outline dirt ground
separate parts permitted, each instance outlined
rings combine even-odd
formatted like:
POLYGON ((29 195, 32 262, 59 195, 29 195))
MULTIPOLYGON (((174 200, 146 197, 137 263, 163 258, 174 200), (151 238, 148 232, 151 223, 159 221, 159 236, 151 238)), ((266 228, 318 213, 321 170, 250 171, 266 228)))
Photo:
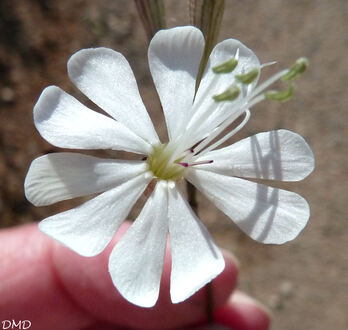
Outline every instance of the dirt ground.
MULTIPOLYGON (((252 1, 226 0, 226 7, 220 39, 233 38, 239 39, 254 51, 262 62, 277 60, 279 65, 264 70, 265 76, 291 64, 301 55, 310 59, 310 69, 298 83, 295 98, 286 104, 264 103, 253 108, 252 118, 246 127, 235 139, 240 139, 256 132, 282 128, 292 130, 302 135, 312 147, 316 158, 316 168, 313 174, 303 181, 279 186, 299 193, 307 199, 311 207, 311 218, 308 225, 295 241, 279 246, 268 246, 255 243, 236 228, 228 218, 200 196, 200 216, 220 245, 236 254, 241 263, 240 288, 259 299, 273 311, 273 330, 309 330, 348 329, 348 253, 347 224, 348 166, 347 88, 348 78, 348 2, 344 0, 323 1, 319 0, 274 0, 252 1)), ((41 139, 33 125, 32 108, 44 87, 55 84, 85 101, 69 80, 66 71, 66 62, 73 53, 82 48, 101 46, 110 47, 123 53, 132 65, 145 103, 162 136, 165 137, 165 129, 147 66, 145 34, 136 14, 132 1, 110 0, 98 1, 0 0, 0 226, 5 227, 38 220, 77 204, 76 201, 60 203, 50 207, 36 208, 26 201, 23 191, 23 181, 31 160, 40 155, 56 149, 41 139)), ((188 25, 188 17, 183 14, 187 1, 167 1, 168 26, 188 25)))

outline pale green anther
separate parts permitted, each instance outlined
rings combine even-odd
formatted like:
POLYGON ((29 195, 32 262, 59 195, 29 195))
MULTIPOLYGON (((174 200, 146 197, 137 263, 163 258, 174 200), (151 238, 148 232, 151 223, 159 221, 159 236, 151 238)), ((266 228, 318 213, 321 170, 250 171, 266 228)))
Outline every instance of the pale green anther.
POLYGON ((301 58, 299 58, 295 63, 289 70, 281 79, 284 81, 287 81, 295 79, 297 77, 303 73, 307 68, 309 63, 307 58, 303 57, 301 58))
POLYGON ((294 91, 294 89, 293 85, 290 85, 288 89, 283 91, 272 90, 264 92, 265 99, 277 101, 281 102, 285 102, 289 100, 292 96, 294 91))
POLYGON ((235 77, 237 81, 243 84, 249 84, 254 81, 257 77, 259 73, 259 69, 258 68, 254 68, 245 74, 236 75, 235 77))
POLYGON ((238 64, 238 60, 234 58, 231 58, 231 59, 221 64, 216 66, 212 69, 214 73, 218 74, 225 73, 229 73, 233 71, 237 65, 238 64))
POLYGON ((234 85, 233 85, 227 89, 222 93, 217 95, 214 95, 213 98, 216 102, 228 101, 232 101, 236 99, 239 95, 240 94, 240 90, 238 86, 234 85))

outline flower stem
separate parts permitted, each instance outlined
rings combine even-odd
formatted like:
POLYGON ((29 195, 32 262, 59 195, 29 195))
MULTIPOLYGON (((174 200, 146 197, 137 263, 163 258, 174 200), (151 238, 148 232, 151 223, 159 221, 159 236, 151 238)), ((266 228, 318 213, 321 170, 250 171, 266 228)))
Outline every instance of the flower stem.
MULTIPOLYGON (((213 299, 213 293, 212 282, 210 282, 205 285, 206 291, 206 313, 208 324, 212 324, 214 321, 213 312, 214 308, 213 299)), ((187 187, 188 201, 195 214, 198 215, 198 205, 196 192, 196 188, 190 182, 186 181, 187 183, 187 187)))
POLYGON ((195 213, 196 215, 198 212, 198 204, 196 194, 196 189, 191 183, 187 181, 187 187, 188 201, 191 207, 195 213))
MULTIPOLYGON (((204 35, 206 43, 196 80, 195 93, 196 94, 211 52, 217 41, 220 30, 224 9, 224 0, 200 0, 201 6, 197 6, 197 0, 190 0, 190 19, 191 23, 201 29, 204 35), (200 16, 200 21, 198 22, 198 16, 200 16)), ((210 324, 214 322, 213 313, 214 308, 212 290, 212 281, 206 285, 206 311, 208 323, 210 324)), ((187 182, 187 186, 188 200, 190 205, 196 214, 198 213, 198 205, 196 195, 196 188, 191 183, 187 182)))
MULTIPOLYGON (((197 91, 207 63, 211 52, 217 41, 218 35, 220 30, 224 9, 224 0, 203 0, 200 10, 200 21, 198 26, 202 31, 204 35, 206 42, 205 47, 201 61, 196 81, 196 91, 197 91)), ((194 9, 198 10, 197 5, 194 9)))
POLYGON ((214 321, 213 311, 214 307, 213 300, 213 289, 212 282, 208 282, 206 286, 206 311, 208 324, 212 324, 214 321))
POLYGON ((140 18, 146 32, 149 43, 152 38, 157 31, 166 27, 164 7, 163 0, 135 0, 135 4, 140 18))

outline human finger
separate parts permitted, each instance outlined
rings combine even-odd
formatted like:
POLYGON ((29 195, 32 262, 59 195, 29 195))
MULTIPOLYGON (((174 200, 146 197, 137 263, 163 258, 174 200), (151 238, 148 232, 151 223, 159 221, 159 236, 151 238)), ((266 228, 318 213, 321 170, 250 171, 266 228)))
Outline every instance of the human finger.
MULTIPOLYGON (((68 291, 76 302, 95 317, 112 323, 133 328, 152 329, 163 329, 177 327, 195 323, 206 319, 206 292, 204 288, 182 303, 176 304, 171 303, 169 290, 170 282, 171 259, 169 245, 167 247, 159 297, 155 306, 151 308, 141 308, 126 301, 115 288, 107 271, 108 259, 114 244, 127 230, 129 223, 125 223, 120 229, 116 235, 114 242, 107 247, 106 251, 95 258, 83 258, 68 249, 56 246, 54 261, 58 274, 68 291)), ((213 301, 214 306, 222 306, 236 286, 238 268, 232 256, 225 255, 226 267, 222 274, 212 281, 213 301)))
POLYGON ((269 329, 270 325, 270 312, 260 303, 255 300, 244 293, 240 291, 235 291, 225 305, 215 311, 214 315, 216 322, 222 325, 226 326, 235 330, 265 330, 269 329))
MULTIPOLYGON (((107 270, 108 258, 112 248, 112 244, 101 254, 92 258, 82 257, 45 236, 37 229, 37 225, 33 224, 4 230, 0 234, 0 251, 4 251, 0 257, 0 315, 2 319, 27 319, 36 325, 34 329, 76 329, 94 324, 96 320, 102 320, 123 326, 149 328, 168 328, 196 322, 205 318, 206 295, 204 288, 184 302, 179 304, 172 304, 169 295, 169 283, 171 263, 169 249, 166 255, 159 300, 153 308, 145 309, 131 304, 123 299, 113 285, 107 270)), ((237 268, 232 258, 227 255, 225 271, 213 281, 213 298, 215 306, 221 306, 235 286, 237 274, 237 268)), ((118 232, 113 243, 119 239, 130 224, 125 223, 118 232)))

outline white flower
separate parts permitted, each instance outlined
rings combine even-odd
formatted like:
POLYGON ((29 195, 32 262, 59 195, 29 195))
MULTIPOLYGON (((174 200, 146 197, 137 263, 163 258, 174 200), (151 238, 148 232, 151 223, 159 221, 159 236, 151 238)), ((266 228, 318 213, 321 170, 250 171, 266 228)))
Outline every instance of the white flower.
POLYGON ((94 112, 57 87, 51 86, 45 89, 34 108, 34 122, 42 137, 57 147, 77 149, 106 149, 121 150, 146 155, 146 160, 134 161, 103 159, 76 153, 65 152, 43 155, 32 162, 25 183, 26 196, 33 204, 41 206, 76 197, 97 193, 102 193, 78 207, 43 220, 38 226, 43 232, 84 256, 93 256, 103 251, 151 180, 155 179, 157 184, 137 219, 115 247, 110 256, 109 269, 113 282, 121 294, 129 301, 140 306, 151 307, 157 302, 168 231, 172 253, 171 298, 174 303, 183 301, 219 274, 224 269, 224 258, 205 228, 192 211, 175 184, 182 177, 190 181, 247 234, 259 242, 280 244, 295 238, 306 224, 309 216, 309 208, 306 201, 297 194, 239 178, 252 178, 291 181, 301 180, 313 170, 314 162, 311 150, 301 136, 286 130, 282 130, 260 133, 224 148, 213 150, 231 135, 243 126, 249 115, 249 108, 261 97, 256 95, 275 79, 255 88, 258 76, 247 85, 235 83, 241 91, 232 102, 215 102, 212 96, 221 93, 233 82, 236 75, 262 68, 253 52, 236 40, 230 39, 219 43, 213 50, 194 102, 196 76, 204 46, 204 37, 198 29, 191 27, 180 27, 158 32, 150 43, 148 54, 150 68, 164 111, 170 143, 161 144, 140 97, 135 79, 128 63, 121 54, 106 48, 86 49, 73 54, 68 63, 68 73, 74 84, 110 116, 94 112), (213 73, 212 68, 233 57, 238 63, 233 72, 221 75, 213 73), (243 113, 245 118, 241 125, 212 145, 210 141, 243 113))

